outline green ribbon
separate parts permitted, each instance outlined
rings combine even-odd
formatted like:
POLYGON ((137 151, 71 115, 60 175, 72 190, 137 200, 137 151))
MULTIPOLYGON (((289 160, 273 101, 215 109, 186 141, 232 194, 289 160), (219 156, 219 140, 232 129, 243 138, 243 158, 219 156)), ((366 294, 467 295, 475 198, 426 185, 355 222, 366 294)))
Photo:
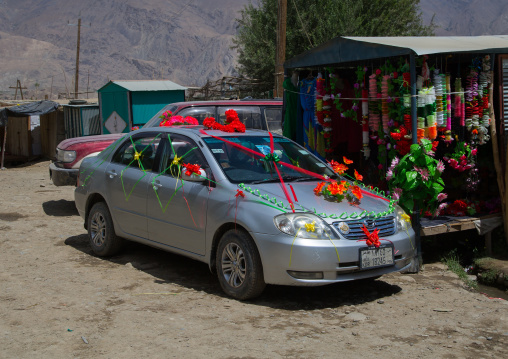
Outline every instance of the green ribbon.
POLYGON ((264 160, 268 162, 268 161, 279 162, 280 160, 279 156, 275 153, 270 153, 272 154, 267 154, 264 158, 264 160))

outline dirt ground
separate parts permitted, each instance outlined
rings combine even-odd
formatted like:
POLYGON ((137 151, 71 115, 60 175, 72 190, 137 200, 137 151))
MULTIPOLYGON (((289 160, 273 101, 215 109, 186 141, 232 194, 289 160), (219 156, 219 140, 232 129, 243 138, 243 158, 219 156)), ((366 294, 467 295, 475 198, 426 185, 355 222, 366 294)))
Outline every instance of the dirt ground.
POLYGON ((0 173, 0 358, 141 358, 372 358, 392 358, 397 355, 414 358, 502 358, 508 351, 508 302, 467 290, 456 276, 439 263, 427 263, 419 274, 409 275, 394 274, 385 276, 372 283, 345 283, 317 288, 295 288, 269 286, 258 300, 242 303, 224 296, 216 279, 204 264, 144 246, 132 243, 118 256, 103 260, 92 255, 84 228, 73 202, 73 187, 55 187, 49 179, 47 160, 22 167, 10 168, 0 173))

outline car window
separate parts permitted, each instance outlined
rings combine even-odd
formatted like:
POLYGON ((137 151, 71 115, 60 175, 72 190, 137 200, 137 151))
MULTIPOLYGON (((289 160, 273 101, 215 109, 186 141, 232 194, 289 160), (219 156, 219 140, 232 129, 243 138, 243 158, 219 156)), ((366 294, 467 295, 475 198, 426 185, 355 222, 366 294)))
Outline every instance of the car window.
POLYGON ((261 121, 261 110, 259 106, 241 106, 234 105, 230 106, 223 106, 219 107, 219 117, 220 123, 224 123, 226 118, 225 113, 228 109, 234 109, 237 113, 240 120, 244 123, 247 128, 252 129, 263 129, 261 121))
POLYGON ((154 161, 160 141, 162 135, 150 134, 144 134, 146 135, 129 136, 121 146, 112 158, 112 162, 131 167, 138 168, 145 171, 151 171, 154 167, 154 161))
POLYGON ((208 117, 215 117, 215 106, 208 106, 206 107, 195 107, 185 108, 181 110, 177 113, 174 115, 179 115, 185 117, 190 116, 195 118, 198 120, 199 124, 202 124, 204 119, 208 117))
POLYGON ((280 107, 268 107, 264 109, 264 113, 267 124, 267 128, 270 132, 282 135, 282 108, 280 107))
POLYGON ((167 111, 171 111, 173 114, 175 110, 176 112, 177 106, 175 105, 167 105, 162 109, 155 115, 144 125, 143 124, 142 128, 157 127, 158 127, 160 123, 162 120, 160 117, 163 113, 167 111))
POLYGON ((221 137, 230 142, 225 142, 218 138, 207 138, 203 139, 225 174, 232 183, 247 183, 278 179, 279 173, 290 180, 316 180, 308 171, 333 178, 336 174, 324 163, 314 156, 308 151, 285 137, 273 137, 274 152, 281 161, 294 166, 292 168, 263 158, 230 144, 235 143, 241 146, 266 156, 271 153, 270 136, 245 136, 227 136, 221 137), (298 167, 302 169, 297 171, 294 167, 298 167), (276 164, 278 171, 274 168, 276 164))
POLYGON ((160 167, 161 171, 170 176, 177 177, 178 175, 178 170, 172 165, 176 155, 180 160, 181 158, 180 164, 196 164, 203 168, 209 167, 201 151, 196 143, 192 140, 184 136, 172 134, 164 141, 161 157, 161 165, 160 167), (169 138, 171 142, 170 145, 169 138))

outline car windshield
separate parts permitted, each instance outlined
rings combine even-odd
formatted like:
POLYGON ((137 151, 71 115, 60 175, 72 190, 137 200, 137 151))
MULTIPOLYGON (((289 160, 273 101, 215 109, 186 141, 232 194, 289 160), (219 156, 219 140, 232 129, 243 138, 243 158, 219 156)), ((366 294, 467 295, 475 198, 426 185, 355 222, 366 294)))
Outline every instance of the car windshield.
POLYGON ((167 111, 171 111, 173 114, 176 109, 177 109, 177 105, 167 105, 149 120, 146 124, 141 127, 144 128, 158 127, 160 123, 162 120, 160 117, 163 113, 167 111))
MULTIPOLYGON (((225 174, 232 183, 250 183, 279 182, 279 177, 272 161, 268 161, 256 155, 217 138, 202 138, 222 168, 225 174)), ((283 137, 274 137, 274 152, 281 161, 310 172, 331 177, 337 176, 327 165, 315 157, 308 151, 290 140, 283 137)), ((264 155, 270 155, 270 136, 224 136, 223 139, 264 155)), ((319 180, 310 174, 303 173, 293 168, 277 163, 277 168, 285 182, 319 180)))

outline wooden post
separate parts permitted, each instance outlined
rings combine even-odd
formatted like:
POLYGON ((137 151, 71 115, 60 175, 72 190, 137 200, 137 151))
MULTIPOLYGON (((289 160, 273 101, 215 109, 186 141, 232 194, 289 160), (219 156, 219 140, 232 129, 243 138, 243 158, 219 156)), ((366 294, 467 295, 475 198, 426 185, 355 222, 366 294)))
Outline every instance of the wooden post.
POLYGON ((506 205, 507 201, 505 195, 506 188, 503 179, 503 175, 501 162, 500 158, 498 141, 495 114, 493 104, 493 92, 494 72, 492 71, 490 72, 492 80, 489 87, 489 114, 491 121, 490 128, 490 132, 492 143, 493 154, 499 192, 502 202, 502 206, 503 222, 507 243, 508 241, 508 231, 507 210, 506 205))
POLYGON ((274 97, 283 97, 283 88, 284 74, 283 65, 285 61, 286 43, 286 29, 287 7, 287 0, 278 0, 278 10, 277 33, 277 43, 275 65, 275 92, 274 97))
POLYGON ((79 62, 80 42, 80 34, 81 22, 81 18, 79 18, 77 28, 78 26, 77 40, 76 59, 75 81, 75 94, 74 98, 77 99, 78 97, 78 89, 79 69, 79 62))
POLYGON ((5 123, 4 130, 4 135, 2 147, 1 161, 0 168, 1 170, 5 169, 4 166, 4 160, 6 143, 7 131, 7 124, 8 120, 7 118, 5 123))

